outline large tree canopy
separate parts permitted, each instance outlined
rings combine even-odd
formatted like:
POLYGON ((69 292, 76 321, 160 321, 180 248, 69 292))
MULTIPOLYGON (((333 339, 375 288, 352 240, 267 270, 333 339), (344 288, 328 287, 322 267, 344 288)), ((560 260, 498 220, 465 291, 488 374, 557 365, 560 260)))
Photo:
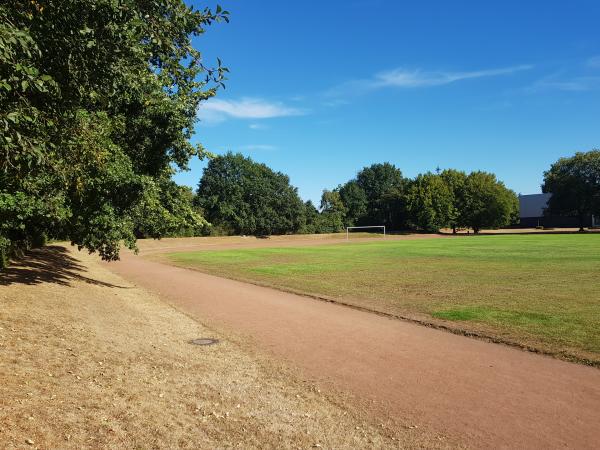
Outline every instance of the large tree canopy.
POLYGON ((306 207, 298 195, 297 190, 289 184, 289 177, 279 172, 275 172, 268 167, 240 154, 227 154, 211 159, 200 181, 197 193, 197 201, 209 221, 225 233, 256 235, 287 234, 297 232, 302 228, 305 222, 306 207))
POLYGON ((578 152, 573 157, 560 159, 552 165, 550 169, 544 173, 544 181, 542 187, 543 192, 552 194, 549 203, 548 212, 558 215, 579 216, 581 229, 583 229, 584 216, 592 214, 600 215, 600 150, 593 150, 588 152, 578 152))
POLYGON ((325 189, 322 194, 320 206, 321 210, 319 225, 318 230, 321 233, 335 233, 343 230, 344 226, 344 217, 347 211, 345 207, 339 192, 336 190, 330 191, 325 189))
POLYGON ((465 225, 471 227, 477 233, 484 228, 497 228, 509 225, 518 219, 519 206, 518 199, 515 192, 505 187, 504 183, 498 180, 494 174, 478 171, 469 174, 465 180, 464 191, 464 203, 462 212, 460 214, 465 225))
POLYGON ((374 164, 359 171, 356 177, 338 188, 342 200, 347 211, 344 222, 346 226, 359 225, 385 225, 391 228, 397 228, 402 225, 404 209, 403 196, 406 183, 401 171, 392 164, 386 162, 381 164, 374 164))
POLYGON ((453 210, 450 217, 449 225, 452 229, 453 233, 457 233, 457 229, 466 225, 465 211, 465 188, 467 177, 467 173, 453 169, 445 169, 440 173, 440 177, 444 180, 450 191, 452 199, 453 210))
POLYGON ((366 192, 358 183, 355 179, 348 182, 339 188, 339 193, 342 201, 346 209, 346 213, 344 222, 346 226, 356 226, 362 221, 367 221, 367 215, 368 201, 366 192))
POLYGON ((310 199, 304 203, 304 209, 305 221, 304 226, 300 229, 300 233, 305 234, 313 234, 321 232, 320 227, 320 215, 318 210, 310 199))
POLYGON ((177 185, 174 181, 168 178, 164 178, 157 180, 146 177, 142 199, 132 208, 131 215, 134 226, 134 233, 137 238, 159 238, 165 236, 191 236, 203 234, 209 225, 200 213, 199 208, 194 206, 194 194, 190 187, 177 185))
POLYGON ((382 164, 374 164, 368 167, 363 168, 357 175, 356 180, 357 184, 364 190, 367 198, 367 212, 366 216, 363 220, 364 223, 370 225, 377 225, 381 224, 386 226, 393 227, 398 220, 397 216, 401 209, 398 200, 402 198, 405 185, 405 180, 401 171, 392 164, 386 162, 382 164))
POLYGON ((437 232, 442 228, 450 225, 453 221, 456 215, 456 211, 454 207, 454 197, 453 192, 449 186, 440 175, 427 173, 417 176, 415 180, 411 181, 406 196, 407 206, 411 223, 422 230, 430 232, 437 232))
MULTIPOLYGON (((228 13, 220 9, 195 11, 181 0, 135 0, 33 0, 0 5, 0 162, 0 251, 34 243, 50 231, 71 239, 73 243, 99 253, 106 259, 117 259, 121 240, 134 247, 136 223, 132 215, 139 207, 160 201, 162 188, 176 166, 183 170, 191 156, 204 156, 203 147, 189 143, 199 103, 215 94, 226 70, 219 65, 215 70, 204 68, 200 53, 191 46, 191 37, 200 34, 214 21, 227 20, 228 13)), ((165 230, 153 229, 150 234, 160 236, 165 230)), ((200 217, 187 215, 192 222, 200 217)))

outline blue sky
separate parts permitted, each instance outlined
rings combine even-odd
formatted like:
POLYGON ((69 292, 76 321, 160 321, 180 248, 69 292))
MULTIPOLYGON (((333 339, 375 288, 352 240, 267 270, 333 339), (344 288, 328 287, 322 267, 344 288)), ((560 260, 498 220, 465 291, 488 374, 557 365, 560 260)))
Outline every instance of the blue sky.
MULTIPOLYGON (((289 175, 302 197, 318 202, 323 188, 331 189, 351 178, 365 165, 388 161, 397 165, 407 177, 441 168, 491 171, 518 193, 538 193, 543 173, 555 159, 600 146, 600 1, 573 0, 569 1, 451 1, 282 1, 225 0, 219 4, 231 12, 231 23, 213 25, 193 43, 202 52, 208 65, 219 56, 231 71, 226 89, 200 107, 195 139, 215 153, 240 152, 289 175)), ((176 182, 196 187, 207 162, 192 161, 190 171, 175 175, 176 182)))

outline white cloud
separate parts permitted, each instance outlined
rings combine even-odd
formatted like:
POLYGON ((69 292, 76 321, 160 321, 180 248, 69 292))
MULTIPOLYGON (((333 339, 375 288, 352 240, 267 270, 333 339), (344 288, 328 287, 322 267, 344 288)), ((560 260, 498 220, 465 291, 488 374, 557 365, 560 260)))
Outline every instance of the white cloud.
POLYGON ((215 98, 211 98, 199 106, 198 113, 200 120, 210 124, 220 123, 228 118, 245 119, 265 119, 279 117, 292 116, 305 114, 305 111, 297 108, 290 107, 280 102, 272 102, 258 98, 243 98, 239 100, 224 100, 215 98))
POLYGON ((525 70, 531 69, 532 65, 522 65, 512 67, 496 69, 462 72, 426 72, 419 70, 408 70, 400 68, 378 74, 372 82, 374 87, 399 87, 410 88, 442 85, 468 79, 506 75, 525 70))
POLYGON ((438 86, 469 79, 507 75, 533 68, 533 65, 521 65, 503 68, 482 70, 474 71, 455 72, 441 71, 425 71, 421 69, 415 69, 397 68, 392 70, 381 72, 368 79, 348 81, 334 88, 328 92, 328 96, 334 96, 363 93, 374 90, 384 88, 416 88, 438 86))

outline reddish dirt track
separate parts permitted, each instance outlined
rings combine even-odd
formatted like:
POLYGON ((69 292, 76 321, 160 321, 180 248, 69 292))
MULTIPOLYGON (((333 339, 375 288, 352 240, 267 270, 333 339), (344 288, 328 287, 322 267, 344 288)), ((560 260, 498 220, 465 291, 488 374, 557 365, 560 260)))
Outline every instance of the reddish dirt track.
POLYGON ((250 338, 256 346, 297 367, 307 376, 379 406, 374 409, 399 419, 404 423, 413 423, 447 436, 472 448, 559 448, 596 449, 600 447, 600 370, 448 333, 338 305, 254 285, 216 277, 125 254, 121 262, 109 264, 109 268, 138 285, 158 293, 167 301, 205 323, 250 338))

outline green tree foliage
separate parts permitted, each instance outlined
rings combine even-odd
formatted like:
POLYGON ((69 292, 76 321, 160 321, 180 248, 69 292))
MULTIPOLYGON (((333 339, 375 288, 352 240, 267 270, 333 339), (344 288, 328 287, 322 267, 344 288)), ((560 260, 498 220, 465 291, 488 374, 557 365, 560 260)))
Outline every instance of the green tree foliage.
POLYGON ((465 172, 452 169, 445 169, 440 174, 440 176, 444 181, 450 190, 452 197, 453 210, 449 218, 449 225, 452 229, 455 234, 458 228, 465 226, 466 221, 464 217, 465 209, 465 186, 467 178, 467 174, 465 172))
POLYGON ((600 215, 600 150, 594 150, 587 152, 579 152, 569 158, 562 158, 552 165, 550 169, 544 173, 544 181, 542 187, 543 192, 552 194, 549 203, 548 212, 558 215, 577 216, 580 221, 580 230, 582 231, 585 216, 591 214, 600 215))
POLYGON ((496 228, 509 225, 517 220, 519 208, 518 199, 514 191, 508 189, 502 182, 498 181, 495 175, 484 172, 478 171, 472 173, 467 176, 464 188, 464 201, 463 210, 460 214, 466 225, 472 228, 476 234, 483 228, 496 228))
POLYGON ((437 232, 442 228, 448 226, 453 220, 456 215, 454 207, 454 196, 452 191, 442 176, 430 173, 418 175, 415 180, 411 181, 406 196, 406 201, 410 219, 415 226, 422 230, 430 232, 437 232))
POLYGON ((341 231, 344 229, 344 218, 346 213, 346 209, 342 200, 340 193, 336 190, 330 191, 325 189, 322 194, 320 207, 321 209, 319 225, 316 230, 320 233, 333 233, 341 231))
POLYGON ((228 154, 211 159, 200 181, 197 193, 197 201, 211 223, 225 232, 237 234, 260 235, 283 234, 298 232, 305 223, 305 205, 299 197, 296 189, 289 184, 289 178, 283 174, 272 170, 264 164, 257 163, 240 154, 228 154))
POLYGON ((304 203, 305 212, 304 213, 305 218, 305 222, 300 232, 304 234, 317 234, 321 232, 320 227, 320 216, 319 212, 311 200, 309 200, 304 203))
POLYGON ((399 169, 388 163, 382 163, 363 168, 356 177, 337 189, 345 210, 344 221, 345 226, 383 224, 390 229, 399 229, 406 226, 434 232, 444 227, 451 226, 455 232, 458 227, 473 227, 476 232, 485 227, 494 228, 512 224, 518 216, 518 200, 515 194, 498 181, 494 175, 481 172, 475 172, 468 175, 461 171, 447 169, 438 174, 427 173, 419 175, 413 180, 405 179, 399 169))
MULTIPOLYGON (((203 148, 189 143, 199 102, 214 95, 224 78, 225 68, 208 69, 203 66, 200 53, 191 46, 191 37, 200 34, 213 22, 227 19, 228 13, 220 9, 195 11, 181 0, 142 1, 132 0, 33 0, 0 4, 0 202, 0 245, 6 252, 40 242, 49 231, 66 236, 81 248, 99 252, 104 259, 117 259, 121 240, 131 247, 135 246, 136 210, 171 194, 158 192, 164 187, 173 190, 161 180, 169 177, 174 166, 184 170, 190 157, 205 155, 203 148)), ((146 230, 150 235, 159 236, 169 229, 165 225, 146 230)), ((166 221, 179 227, 181 221, 166 221)))
POLYGON ((361 221, 365 221, 367 216, 368 200, 364 189, 360 187, 356 180, 351 180, 339 188, 339 193, 342 201, 346 209, 346 213, 344 221, 346 226, 353 226, 358 225, 361 221))
POLYGON ((338 189, 346 210, 344 221, 346 226, 359 225, 385 225, 390 228, 398 228, 404 224, 404 193, 406 182, 400 170, 390 163, 382 164, 374 164, 359 171, 355 179, 349 181, 338 189))
POLYGON ((132 210, 131 216, 134 223, 134 232, 137 238, 156 238, 173 235, 182 236, 192 236, 202 234, 209 224, 202 216, 199 209, 193 205, 193 193, 190 187, 178 185, 168 177, 157 179, 149 177, 144 177, 144 188, 142 197, 132 210))
POLYGON ((406 183, 401 171, 392 164, 386 162, 382 164, 375 164, 364 168, 357 174, 356 181, 358 185, 365 193, 367 200, 367 213, 365 217, 360 220, 361 224, 370 225, 385 225, 391 228, 398 227, 402 206, 402 201, 405 185, 406 183))

